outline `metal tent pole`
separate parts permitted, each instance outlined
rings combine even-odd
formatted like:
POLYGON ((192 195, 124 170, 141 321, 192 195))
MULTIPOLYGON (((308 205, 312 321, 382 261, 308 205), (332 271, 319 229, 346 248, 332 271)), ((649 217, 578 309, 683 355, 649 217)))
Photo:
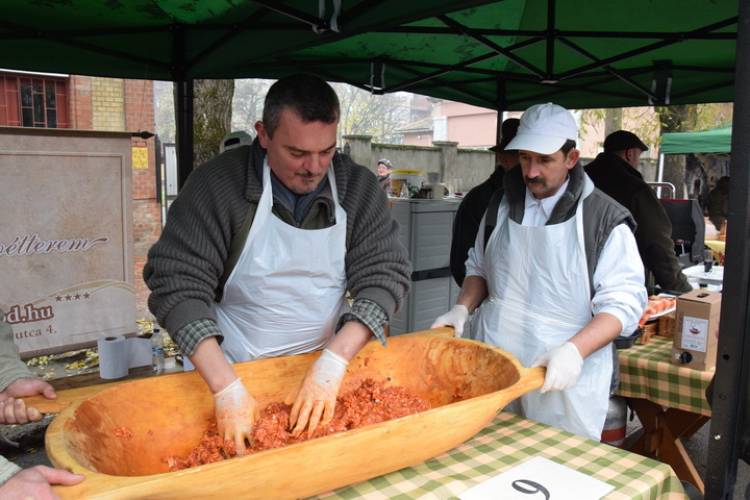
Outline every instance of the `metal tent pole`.
POLYGON ((720 322, 719 344, 716 373, 713 380, 712 414, 708 448, 708 459, 705 487, 706 499, 731 499, 737 473, 738 459, 750 460, 748 445, 750 438, 750 342, 750 252, 744 251, 750 236, 750 90, 746 84, 750 76, 750 2, 740 0, 736 52, 735 90, 731 150, 731 180, 727 221, 728 235, 726 243, 725 274, 720 322))
POLYGON ((503 79, 498 79, 496 89, 496 107, 497 113, 496 140, 493 146, 500 143, 502 131, 501 130, 501 125, 504 120, 505 110, 507 109, 506 86, 506 81, 503 79))
POLYGON ((193 171, 194 155, 193 133, 194 127, 194 104, 193 79, 186 79, 175 83, 177 88, 176 109, 177 116, 176 131, 178 174, 177 184, 178 190, 182 188, 188 176, 193 171))

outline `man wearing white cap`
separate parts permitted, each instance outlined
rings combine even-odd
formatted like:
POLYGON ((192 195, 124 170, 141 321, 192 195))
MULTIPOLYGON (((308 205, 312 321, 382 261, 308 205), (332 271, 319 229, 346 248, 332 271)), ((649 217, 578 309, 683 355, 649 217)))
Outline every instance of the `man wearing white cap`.
POLYGON ((505 408, 527 417, 599 441, 605 421, 613 369, 612 342, 617 336, 634 332, 647 303, 643 268, 633 234, 635 223, 626 209, 595 188, 578 161, 580 153, 575 147, 577 125, 571 113, 556 104, 548 103, 533 106, 524 113, 516 136, 505 148, 519 150, 520 166, 509 171, 504 178, 505 194, 495 214, 488 208, 467 261, 467 274, 456 305, 447 313, 436 320, 433 326, 454 326, 457 335, 462 335, 469 314, 477 310, 471 321, 471 337, 501 347, 517 357, 523 366, 547 366, 547 371, 541 391, 533 391, 512 402, 505 408), (495 225, 485 246, 485 224, 495 225))

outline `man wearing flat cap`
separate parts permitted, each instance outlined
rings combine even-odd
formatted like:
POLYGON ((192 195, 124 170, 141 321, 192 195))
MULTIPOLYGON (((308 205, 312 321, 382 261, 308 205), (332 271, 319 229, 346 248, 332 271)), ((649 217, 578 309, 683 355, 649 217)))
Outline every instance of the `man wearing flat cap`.
POLYGON ((433 323, 432 327, 451 326, 460 337, 471 312, 470 337, 503 349, 515 356, 522 366, 545 366, 547 370, 541 390, 524 394, 506 406, 508 411, 596 440, 600 440, 606 416, 614 371, 614 339, 634 332, 647 302, 646 290, 643 284, 643 270, 632 231, 634 223, 627 210, 597 189, 582 169, 576 147, 577 125, 572 113, 557 105, 549 103, 531 106, 522 116, 516 136, 505 148, 519 151, 520 167, 511 169, 504 177, 504 195, 497 209, 488 208, 466 263, 466 275, 456 305, 433 323), (485 228, 493 217, 494 228, 485 241, 485 228))
POLYGON ((377 174, 378 176, 378 181, 382 189, 387 193, 391 190, 390 175, 393 169, 391 161, 386 158, 381 158, 378 162, 377 166, 378 170, 377 174))
POLYGON ((519 124, 519 118, 508 118, 502 122, 500 143, 488 149, 496 154, 496 161, 495 170, 487 180, 470 190, 463 199, 454 218, 450 256, 450 267, 452 276, 458 285, 462 285, 466 272, 465 264, 469 251, 473 246, 481 220, 489 204, 493 193, 503 188, 503 178, 506 172, 518 165, 518 152, 514 150, 505 150, 507 144, 515 137, 519 124))
POLYGON ((674 249, 674 243, 671 238, 672 226, 668 216, 653 190, 645 181, 639 170, 640 155, 649 149, 633 132, 619 130, 608 135, 604 142, 604 151, 585 167, 586 172, 597 187, 629 210, 637 224, 635 235, 639 253, 645 267, 647 288, 650 294, 655 294, 655 284, 664 292, 679 294, 691 291, 692 287, 683 273, 674 249))

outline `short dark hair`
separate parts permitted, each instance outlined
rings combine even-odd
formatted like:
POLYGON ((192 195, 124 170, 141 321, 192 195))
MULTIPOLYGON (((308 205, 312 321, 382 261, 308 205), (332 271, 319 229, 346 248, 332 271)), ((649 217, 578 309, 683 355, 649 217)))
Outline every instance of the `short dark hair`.
POLYGON ((569 139, 562 145, 562 146, 560 150, 564 153, 564 158, 567 158, 569 152, 576 147, 576 141, 569 139))
POLYGON ((295 74, 278 80, 271 86, 265 98, 263 114, 263 123, 268 136, 272 137, 279 124, 282 111, 287 108, 291 108, 300 119, 305 123, 320 121, 327 124, 335 123, 340 117, 340 106, 338 98, 334 90, 328 83, 316 76, 307 74, 295 74))

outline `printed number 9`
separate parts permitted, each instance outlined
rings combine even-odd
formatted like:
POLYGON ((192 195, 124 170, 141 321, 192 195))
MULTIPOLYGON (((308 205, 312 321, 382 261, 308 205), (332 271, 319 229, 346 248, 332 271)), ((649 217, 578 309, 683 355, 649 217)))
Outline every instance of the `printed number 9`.
POLYGON ((545 487, 538 483, 530 480, 522 479, 521 480, 517 480, 512 483, 512 487, 516 490, 522 493, 532 495, 530 494, 542 493, 546 500, 550 500, 550 493, 545 487))

